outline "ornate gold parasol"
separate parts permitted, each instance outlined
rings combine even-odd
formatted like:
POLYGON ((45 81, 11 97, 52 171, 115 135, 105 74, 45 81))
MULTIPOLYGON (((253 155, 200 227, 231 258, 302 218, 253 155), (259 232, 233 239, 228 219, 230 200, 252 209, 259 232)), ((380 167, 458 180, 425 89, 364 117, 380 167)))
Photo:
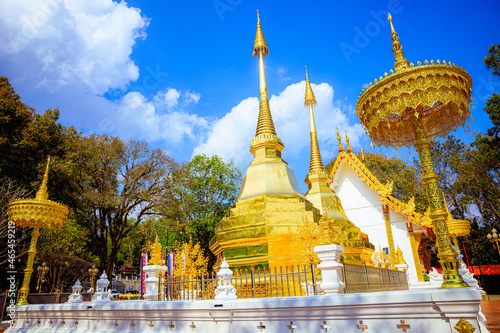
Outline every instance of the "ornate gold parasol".
POLYGON ((471 226, 469 221, 465 220, 460 220, 454 219, 450 212, 445 197, 444 201, 447 214, 447 225, 449 233, 458 252, 461 252, 458 243, 457 237, 464 237, 470 235, 471 226))
POLYGON ((442 288, 468 287, 459 274, 455 252, 453 251, 446 221, 448 215, 444 208, 431 156, 430 141, 438 136, 445 137, 449 132, 464 124, 470 113, 469 105, 472 101, 472 79, 464 69, 446 61, 425 61, 424 65, 417 61, 417 66, 405 59, 401 44, 392 24, 392 18, 389 13, 395 63, 395 72, 390 69, 390 76, 386 73, 363 89, 357 102, 357 114, 372 140, 379 145, 392 146, 396 148, 414 145, 419 155, 423 175, 421 180, 425 185, 431 209, 430 215, 437 238, 440 261, 443 269, 444 277, 442 288))
POLYGON ((23 285, 19 291, 19 296, 17 305, 28 305, 27 298, 29 291, 29 285, 33 268, 34 259, 36 254, 36 246, 40 228, 60 227, 65 220, 68 214, 68 208, 60 203, 48 200, 47 186, 50 157, 49 157, 42 183, 35 199, 23 199, 10 202, 7 207, 7 213, 10 221, 23 228, 28 227, 32 228, 30 247, 28 251, 28 261, 24 273, 23 285))

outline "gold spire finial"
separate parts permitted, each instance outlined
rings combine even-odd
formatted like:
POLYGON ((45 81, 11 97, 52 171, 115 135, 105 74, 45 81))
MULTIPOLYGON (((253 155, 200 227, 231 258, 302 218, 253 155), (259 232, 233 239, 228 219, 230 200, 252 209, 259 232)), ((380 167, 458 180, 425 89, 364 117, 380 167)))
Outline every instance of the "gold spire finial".
POLYGON ((257 16, 258 20, 257 25, 257 30, 256 35, 253 52, 253 57, 258 57, 262 50, 262 56, 267 56, 269 52, 263 33, 261 28, 260 21, 259 12, 257 9, 257 16))
POLYGON ((344 150, 344 149, 341 142, 341 136, 339 134, 338 127, 337 130, 337 139, 339 142, 339 152, 345 151, 344 150))
POLYGON ((362 147, 361 146, 360 160, 363 161, 365 160, 365 157, 364 152, 362 147))
POLYGON ((51 161, 50 156, 48 156, 47 161, 46 169, 43 178, 42 183, 36 195, 36 199, 41 200, 47 200, 48 198, 47 188, 48 178, 49 169, 50 161, 51 161))
MULTIPOLYGON (((259 70, 260 82, 259 86, 260 94, 260 98, 258 122, 256 132, 256 138, 262 135, 270 135, 276 137, 276 133, 271 114, 268 97, 267 87, 263 57, 268 54, 268 49, 261 28, 259 15, 257 11, 258 22, 257 25, 257 31, 253 54, 255 56, 259 56, 259 70)), ((253 153, 253 148, 251 148, 251 152, 253 153)))
POLYGON ((345 131, 345 135, 347 144, 347 150, 348 152, 352 152, 352 149, 350 145, 350 139, 348 138, 347 131, 345 131))
POLYGON ((309 173, 316 172, 324 172, 324 166, 321 157, 318 143, 314 117, 313 110, 313 106, 317 105, 309 80, 307 72, 307 65, 306 68, 306 82, 305 105, 309 107, 310 123, 311 150, 310 162, 310 166, 309 173))
POLYGON ((390 23, 391 27, 391 33, 393 45, 392 50, 393 50, 396 61, 394 66, 397 72, 398 71, 402 69, 409 68, 409 62, 404 57, 404 53, 402 50, 402 46, 400 42, 399 41, 399 37, 394 29, 392 21, 392 17, 390 13, 388 15, 388 19, 390 23))
POLYGON ((312 90, 308 76, 307 70, 307 66, 305 66, 306 74, 306 84, 305 101, 304 106, 306 106, 306 107, 310 104, 312 104, 312 106, 316 106, 317 104, 314 94, 312 90))

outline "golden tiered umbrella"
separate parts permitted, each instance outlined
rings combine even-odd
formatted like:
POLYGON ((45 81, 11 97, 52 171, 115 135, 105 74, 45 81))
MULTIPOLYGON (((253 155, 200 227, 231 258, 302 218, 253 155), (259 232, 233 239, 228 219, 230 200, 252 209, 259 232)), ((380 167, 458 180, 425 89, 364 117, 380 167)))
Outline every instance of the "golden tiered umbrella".
POLYGON ((445 206, 447 214, 447 225, 449 233, 453 240, 453 242, 458 252, 461 252, 458 243, 457 237, 464 237, 470 235, 471 226, 469 221, 465 220, 460 220, 454 219, 452 215, 449 211, 446 199, 444 199, 445 206))
POLYGON ((397 147, 414 145, 419 155, 422 171, 422 181, 426 189, 430 205, 433 228, 436 233, 439 252, 438 255, 443 269, 444 277, 442 288, 468 287, 458 273, 456 255, 452 248, 447 225, 447 216, 438 186, 438 177, 435 172, 431 156, 430 141, 437 137, 446 137, 448 132, 462 126, 470 115, 469 105, 472 101, 472 79, 464 69, 444 60, 422 64, 418 61, 416 66, 405 59, 401 44, 392 23, 392 18, 389 13, 395 63, 395 72, 391 69, 389 75, 386 73, 363 89, 357 104, 357 115, 374 143, 381 145, 397 147))
POLYGON ((68 208, 60 203, 48 200, 47 187, 48 175, 50 160, 49 156, 42 183, 39 190, 36 195, 35 199, 26 199, 16 200, 9 203, 7 209, 9 220, 24 228, 28 227, 32 229, 30 246, 28 252, 28 259, 24 274, 23 284, 20 290, 17 305, 28 305, 27 298, 29 291, 29 285, 33 268, 34 259, 36 254, 36 246, 41 227, 42 228, 60 227, 65 220, 68 214, 68 208))

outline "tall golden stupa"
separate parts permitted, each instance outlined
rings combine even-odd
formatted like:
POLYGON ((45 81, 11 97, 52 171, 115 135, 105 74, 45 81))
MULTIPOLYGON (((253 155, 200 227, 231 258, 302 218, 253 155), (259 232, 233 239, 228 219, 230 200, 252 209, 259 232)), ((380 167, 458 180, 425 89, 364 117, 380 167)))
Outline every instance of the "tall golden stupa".
POLYGON ((260 90, 259 113, 256 134, 251 143, 250 152, 255 156, 244 176, 239 194, 235 204, 216 228, 214 237, 210 243, 210 248, 220 261, 222 254, 231 267, 255 265, 276 266, 290 264, 290 234, 296 231, 299 225, 303 225, 306 219, 317 222, 320 218, 320 212, 304 196, 299 187, 293 171, 281 157, 284 146, 276 133, 270 109, 264 66, 264 58, 269 52, 258 17, 256 38, 252 55, 259 58, 260 90))
POLYGON ((252 141, 250 151, 255 156, 245 173, 240 192, 235 204, 215 229, 215 234, 210 243, 210 249, 217 257, 219 264, 224 256, 231 267, 251 266, 251 264, 270 267, 288 265, 292 262, 290 243, 292 234, 297 232, 299 227, 304 225, 306 220, 321 224, 325 233, 322 238, 323 243, 337 243, 347 247, 345 253, 349 253, 348 260, 359 261, 368 259, 373 251, 373 246, 367 242, 367 238, 346 217, 339 199, 328 185, 328 177, 323 165, 319 151, 312 107, 316 102, 308 78, 306 92, 306 105, 310 106, 311 128, 311 169, 306 179, 309 189, 305 197, 300 190, 293 171, 281 157, 284 145, 276 134, 269 104, 264 65, 264 58, 269 52, 258 17, 256 38, 252 55, 259 58, 260 90, 259 113, 256 134, 252 141))

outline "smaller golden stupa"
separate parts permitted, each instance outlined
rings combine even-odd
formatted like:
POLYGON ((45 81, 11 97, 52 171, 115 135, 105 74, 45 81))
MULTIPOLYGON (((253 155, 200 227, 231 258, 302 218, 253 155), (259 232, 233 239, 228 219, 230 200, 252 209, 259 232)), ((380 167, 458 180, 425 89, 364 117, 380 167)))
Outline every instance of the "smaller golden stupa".
MULTIPOLYGON (((340 200, 336 193, 330 188, 329 184, 330 180, 323 164, 319 148, 315 124, 313 108, 317 103, 309 79, 306 66, 306 79, 305 106, 309 108, 311 146, 310 163, 309 172, 304 182, 308 185, 308 190, 305 196, 314 206, 320 210, 322 216, 318 222, 323 229, 322 240, 323 245, 336 243, 340 245, 344 248, 343 257, 346 262, 353 262, 360 263, 364 261, 369 263, 375 247, 368 241, 368 236, 360 231, 349 219, 345 213, 340 200)), ((351 151, 348 137, 347 139, 348 150, 351 151)), ((342 149, 342 145, 337 131, 340 146, 342 149)))
POLYGON ((155 242, 151 245, 151 249, 150 253, 151 257, 149 261, 148 260, 148 265, 163 265, 163 263, 161 257, 162 251, 162 247, 160 243, 159 244, 158 236, 156 236, 156 238, 155 242))

